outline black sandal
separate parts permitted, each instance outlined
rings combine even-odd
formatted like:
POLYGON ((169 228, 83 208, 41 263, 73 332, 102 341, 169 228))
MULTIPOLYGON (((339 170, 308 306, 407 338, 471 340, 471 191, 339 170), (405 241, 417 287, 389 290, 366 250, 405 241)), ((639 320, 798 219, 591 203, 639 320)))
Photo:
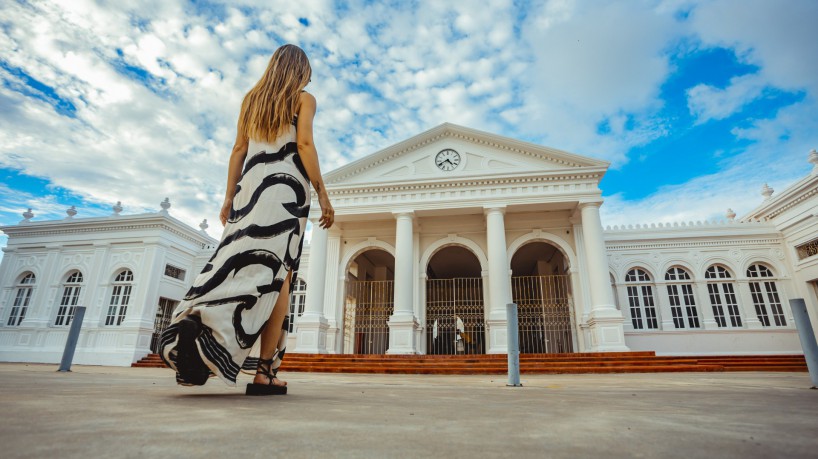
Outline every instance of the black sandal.
POLYGON ((287 393, 287 386, 274 385, 274 380, 277 374, 278 369, 271 370, 273 359, 259 359, 257 370, 257 374, 261 374, 267 377, 269 381, 269 384, 248 383, 246 390, 246 395, 283 395, 287 393))
POLYGON ((202 327, 198 317, 190 316, 179 322, 179 331, 177 349, 176 365, 177 371, 177 382, 182 385, 190 386, 195 385, 200 386, 206 384, 211 372, 200 356, 196 343, 196 339, 201 333, 202 327))

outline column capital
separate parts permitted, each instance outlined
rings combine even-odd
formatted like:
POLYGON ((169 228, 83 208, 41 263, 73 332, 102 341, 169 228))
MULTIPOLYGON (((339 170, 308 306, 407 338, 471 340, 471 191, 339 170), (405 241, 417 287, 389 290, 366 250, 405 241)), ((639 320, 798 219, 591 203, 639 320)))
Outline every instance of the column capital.
POLYGON ((496 213, 498 212, 504 215, 506 211, 506 205, 485 205, 483 206, 484 212, 484 214, 487 215, 491 213, 496 213))
POLYGON ((413 219, 415 215, 414 210, 410 209, 402 209, 400 210, 396 210, 392 211, 393 216, 397 219, 404 218, 409 218, 413 219))
POLYGON ((603 201, 594 201, 590 202, 579 202, 578 207, 581 210, 587 208, 600 208, 603 203, 603 201))

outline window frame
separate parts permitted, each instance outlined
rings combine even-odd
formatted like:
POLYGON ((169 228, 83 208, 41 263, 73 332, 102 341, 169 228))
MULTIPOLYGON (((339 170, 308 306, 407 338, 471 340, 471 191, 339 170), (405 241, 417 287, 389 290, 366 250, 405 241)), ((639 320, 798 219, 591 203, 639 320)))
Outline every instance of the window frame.
POLYGON ((787 324, 780 292, 778 290, 776 282, 778 280, 771 268, 761 263, 753 263, 747 269, 746 273, 748 280, 748 285, 755 310, 757 318, 764 328, 775 328, 786 327, 787 324), (773 321, 769 320, 772 316, 773 321), (771 324, 774 320, 775 325, 771 324))
POLYGON ((693 280, 689 270, 677 265, 670 267, 665 273, 665 282, 672 317, 675 329, 701 329, 701 321, 695 299, 693 280))
POLYGON ((18 276, 18 280, 15 284, 15 293, 11 303, 11 307, 5 325, 11 327, 19 327, 24 319, 28 310, 33 294, 34 288, 36 285, 36 275, 31 271, 26 271, 18 276))
POLYGON ((56 327, 68 327, 73 320, 76 309, 78 305, 85 279, 80 269, 74 269, 65 276, 62 284, 62 288, 63 293, 58 304, 55 318, 52 324, 56 327))
POLYGON ((739 296, 736 281, 731 272, 727 267, 717 264, 713 264, 705 270, 705 280, 708 292, 708 296, 713 313, 715 322, 719 328, 744 328, 742 314, 738 302, 739 296), (725 306, 727 313, 725 316, 725 306))
POLYGON ((108 306, 103 325, 107 327, 110 326, 120 326, 125 318, 132 294, 134 275, 131 269, 126 268, 119 271, 114 277, 111 288, 111 294, 109 298, 108 306))
POLYGON ((629 313, 631 317, 632 326, 634 330, 659 330, 659 321, 656 303, 655 284, 651 275, 646 269, 639 267, 633 267, 627 271, 625 278, 626 289, 628 298, 629 313))

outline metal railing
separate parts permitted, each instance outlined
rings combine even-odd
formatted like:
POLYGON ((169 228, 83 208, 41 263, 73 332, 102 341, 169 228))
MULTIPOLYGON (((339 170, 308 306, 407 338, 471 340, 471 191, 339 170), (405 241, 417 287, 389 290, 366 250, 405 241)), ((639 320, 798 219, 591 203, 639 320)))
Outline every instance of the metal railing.
POLYGON ((520 353, 574 353, 573 336, 574 324, 572 313, 572 304, 569 287, 569 275, 549 275, 547 276, 522 276, 512 277, 512 290, 513 302, 518 305, 520 353))
POLYGON ((174 309, 178 305, 178 301, 171 300, 167 298, 160 297, 159 304, 157 308, 157 312, 155 318, 154 331, 152 338, 150 347, 152 352, 157 353, 159 352, 159 342, 162 334, 170 323, 174 309))
POLYGON ((344 313, 344 341, 343 352, 358 354, 385 354, 389 345, 389 332, 388 321, 394 310, 394 281, 346 281, 346 301, 344 313))
POLYGON ((486 349, 483 290, 482 278, 456 278, 454 279, 431 279, 426 281, 426 344, 427 354, 436 355, 475 354, 484 354, 486 349))

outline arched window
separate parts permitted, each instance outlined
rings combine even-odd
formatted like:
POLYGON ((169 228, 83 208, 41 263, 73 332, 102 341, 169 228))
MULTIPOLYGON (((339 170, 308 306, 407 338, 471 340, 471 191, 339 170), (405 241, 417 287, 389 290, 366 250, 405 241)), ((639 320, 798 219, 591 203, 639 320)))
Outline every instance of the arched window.
POLYGON ((783 311, 779 295, 772 271, 765 266, 758 264, 754 264, 749 267, 747 271, 747 277, 751 279, 768 279, 761 281, 751 281, 749 284, 756 312, 759 320, 763 326, 771 326, 770 315, 775 326, 786 326, 786 322, 783 311))
POLYGON ((36 281, 36 277, 33 273, 29 272, 22 276, 16 286, 16 292, 14 300, 7 323, 10 326, 19 326, 22 321, 25 317, 33 292, 33 288, 36 281))
POLYGON ((719 327, 742 327, 742 322, 740 313, 738 307, 734 284, 730 273, 725 267, 714 265, 708 268, 705 273, 705 279, 708 279, 707 285, 710 301, 713 310, 715 321, 719 327), (725 305, 727 309, 725 317, 725 305))
POLYGON ((689 273, 680 267, 671 267, 666 273, 665 280, 668 281, 667 288, 670 305, 675 328, 682 329, 687 327, 692 328, 700 328, 700 323, 693 293, 693 287, 689 273))
POLYGON ((81 290, 83 279, 81 271, 73 271, 67 278, 63 285, 63 291, 55 322, 56 326, 70 325, 78 302, 81 290))
POLYGON ((300 317, 303 313, 305 308, 306 284, 302 279, 297 278, 292 288, 290 301, 288 333, 293 333, 295 318, 300 317))
POLYGON ((111 298, 109 304, 105 324, 106 326, 111 325, 120 326, 125 317, 131 294, 133 278, 133 274, 131 270, 126 270, 119 273, 114 279, 111 298))
POLYGON ((635 268, 628 271, 625 279, 633 328, 638 330, 643 329, 658 329, 658 325, 652 281, 647 272, 639 268, 635 268))

